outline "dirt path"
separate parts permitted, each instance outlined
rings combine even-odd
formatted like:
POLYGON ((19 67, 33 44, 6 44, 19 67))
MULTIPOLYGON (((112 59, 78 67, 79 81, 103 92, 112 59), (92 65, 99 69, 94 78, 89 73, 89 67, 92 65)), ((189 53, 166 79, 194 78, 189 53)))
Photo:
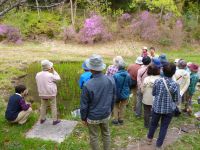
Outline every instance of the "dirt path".
MULTIPOLYGON (((193 125, 185 125, 187 126, 183 126, 179 129, 180 128, 172 128, 168 130, 167 135, 164 142, 163 146, 163 150, 164 149, 168 146, 175 142, 175 141, 181 137, 186 134, 192 133, 192 132, 196 131, 196 127, 193 125)), ((123 150, 155 150, 156 140, 158 139, 154 138, 153 141, 152 145, 148 145, 146 141, 146 139, 143 139, 138 142, 131 144, 128 145, 126 149, 123 150)), ((158 137, 156 136, 158 135, 154 136, 154 137, 158 137)))

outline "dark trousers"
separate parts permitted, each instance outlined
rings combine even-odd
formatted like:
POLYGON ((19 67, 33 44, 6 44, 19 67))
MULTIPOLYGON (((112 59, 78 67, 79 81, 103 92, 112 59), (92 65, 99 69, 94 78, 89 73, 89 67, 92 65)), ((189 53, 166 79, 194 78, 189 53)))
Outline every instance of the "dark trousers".
POLYGON ((109 121, 106 121, 106 122, 98 124, 88 124, 89 133, 90 139, 90 143, 92 150, 100 150, 98 136, 99 138, 99 129, 100 129, 102 137, 103 145, 103 150, 110 150, 110 141, 111 143, 110 136, 109 125, 109 121))
POLYGON ((152 105, 149 105, 143 104, 144 110, 144 126, 147 128, 149 128, 150 123, 151 113, 152 105))
POLYGON ((146 136, 150 139, 153 139, 154 134, 157 128, 159 120, 161 119, 161 123, 158 139, 157 138, 156 145, 157 147, 161 147, 165 138, 169 124, 170 124, 173 114, 171 113, 167 114, 163 114, 155 113, 153 110, 152 112, 152 118, 149 130, 148 136, 146 136))

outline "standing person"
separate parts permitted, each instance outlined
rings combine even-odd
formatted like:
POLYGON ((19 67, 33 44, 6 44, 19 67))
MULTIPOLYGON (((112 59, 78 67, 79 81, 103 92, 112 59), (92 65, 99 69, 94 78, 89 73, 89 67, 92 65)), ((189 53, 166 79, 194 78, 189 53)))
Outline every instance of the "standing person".
POLYGON ((161 122, 159 134, 158 138, 156 142, 156 147, 157 149, 161 149, 164 140, 167 132, 167 130, 172 118, 174 109, 174 103, 178 101, 179 95, 179 89, 178 84, 174 81, 172 80, 172 76, 173 76, 176 70, 176 67, 174 63, 169 63, 163 67, 164 78, 158 79, 155 82, 153 86, 153 89, 152 94, 154 97, 154 99, 152 109, 152 118, 149 130, 147 137, 148 143, 151 144, 153 137, 158 125, 159 120, 161 120, 161 122))
POLYGON ((144 46, 142 49, 141 57, 147 57, 149 55, 148 52, 148 48, 144 46))
MULTIPOLYGON (((129 65, 128 69, 127 70, 130 75, 132 80, 132 85, 131 83, 132 87, 132 92, 134 93, 133 95, 137 94, 136 93, 136 89, 135 88, 137 85, 137 77, 138 71, 142 64, 143 64, 142 61, 143 57, 137 57, 136 62, 135 60, 135 64, 133 64, 129 65)), ((136 108, 136 101, 134 95, 133 97, 133 108, 134 112, 136 108)))
MULTIPOLYGON (((186 70, 186 68, 187 64, 185 60, 181 59, 178 62, 178 70, 177 68, 176 72, 173 77, 174 81, 176 81, 176 83, 178 83, 180 87, 180 96, 183 97, 183 96, 187 90, 189 86, 190 82, 190 75, 186 70)), ((181 102, 179 105, 179 109, 181 110, 181 102)))
POLYGON ((184 111, 187 111, 190 116, 192 112, 192 97, 194 94, 196 90, 196 85, 199 80, 198 70, 199 66, 195 64, 191 64, 190 66, 189 64, 190 73, 191 71, 190 78, 190 83, 188 89, 187 95, 188 95, 186 100, 187 100, 184 111))
POLYGON ((137 117, 141 117, 142 113, 142 103, 143 95, 141 91, 142 85, 143 82, 145 77, 147 77, 147 72, 148 66, 151 62, 151 58, 148 56, 144 57, 143 57, 142 61, 143 65, 139 68, 137 76, 137 98, 136 109, 135 113, 137 117))
POLYGON ((133 84, 133 86, 136 86, 137 84, 137 76, 139 68, 143 65, 142 59, 144 58, 142 57, 137 57, 136 61, 135 59, 135 64, 133 64, 129 65, 127 70, 131 77, 133 84))
POLYGON ((130 94, 131 82, 131 78, 129 74, 125 69, 125 62, 123 61, 122 60, 119 64, 119 71, 116 73, 115 73, 113 77, 114 77, 117 91, 117 96, 116 101, 114 107, 113 113, 114 119, 112 122, 112 124, 116 125, 120 124, 121 126, 124 122, 124 113, 126 106, 128 102, 128 99, 130 94))
POLYGON ((160 61, 162 65, 162 67, 163 67, 168 64, 168 62, 166 54, 161 54, 159 57, 160 61))
POLYGON ((84 68, 84 73, 81 74, 79 81, 79 86, 82 90, 84 84, 90 79, 92 74, 89 70, 90 69, 86 66, 86 62, 85 60, 83 64, 82 65, 83 70, 84 68))
POLYGON ((32 111, 31 105, 26 103, 24 99, 27 94, 28 94, 28 90, 27 90, 26 86, 22 85, 19 85, 15 87, 15 94, 14 94, 11 96, 10 96, 7 107, 5 114, 5 118, 10 122, 13 123, 24 124, 26 122, 32 111))
POLYGON ((57 115, 56 97, 57 93, 57 87, 56 82, 60 80, 62 80, 61 79, 58 73, 54 70, 53 65, 53 63, 48 60, 43 60, 41 61, 42 71, 36 74, 36 81, 39 95, 41 99, 40 118, 40 123, 43 124, 46 120, 46 110, 49 102, 50 102, 53 121, 53 125, 60 123, 60 120, 58 120, 57 115))
POLYGON ((81 115, 81 119, 84 124, 88 126, 89 131, 90 143, 92 150, 99 150, 98 137, 98 133, 100 127, 103 143, 103 149, 106 150, 110 150, 110 140, 109 121, 110 115, 112 111, 115 101, 115 97, 116 91, 115 82, 113 78, 114 77, 109 77, 103 74, 102 72, 106 67, 101 56, 99 55, 93 54, 89 59, 86 64, 86 65, 90 70, 92 73, 92 77, 83 87, 81 95, 80 109, 81 115))
POLYGON ((160 78, 160 68, 155 66, 156 65, 150 64, 152 65, 148 66, 147 75, 144 80, 142 85, 141 90, 143 94, 143 99, 142 99, 144 110, 144 126, 145 128, 149 128, 151 112, 153 101, 152 91, 155 80, 156 80, 160 78))
POLYGON ((120 61, 123 61, 123 58, 120 56, 115 56, 117 57, 113 58, 113 65, 108 66, 107 71, 106 69, 106 74, 105 75, 109 76, 113 76, 118 70, 118 66, 120 61))
POLYGON ((150 49, 150 57, 153 58, 158 58, 159 56, 159 55, 155 53, 155 48, 154 47, 150 47, 149 51, 150 49))

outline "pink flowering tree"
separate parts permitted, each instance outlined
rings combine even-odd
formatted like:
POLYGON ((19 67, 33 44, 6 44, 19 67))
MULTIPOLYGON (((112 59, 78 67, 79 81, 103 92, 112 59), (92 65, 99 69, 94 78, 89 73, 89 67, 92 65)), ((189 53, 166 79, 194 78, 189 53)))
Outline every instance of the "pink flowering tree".
POLYGON ((140 36, 138 37, 144 40, 151 41, 156 41, 158 39, 159 33, 159 29, 158 22, 155 16, 154 16, 147 11, 144 11, 135 18, 133 19, 130 27, 133 35, 136 36, 140 36))
POLYGON ((13 43, 20 44, 22 41, 20 32, 17 28, 7 25, 0 25, 0 41, 12 42, 13 43))
POLYGON ((83 27, 80 31, 79 33, 79 37, 78 38, 81 43, 91 43, 91 44, 95 42, 102 41, 110 40, 111 39, 111 35, 108 31, 103 21, 103 18, 101 16, 97 15, 92 15, 90 18, 86 19, 83 27))

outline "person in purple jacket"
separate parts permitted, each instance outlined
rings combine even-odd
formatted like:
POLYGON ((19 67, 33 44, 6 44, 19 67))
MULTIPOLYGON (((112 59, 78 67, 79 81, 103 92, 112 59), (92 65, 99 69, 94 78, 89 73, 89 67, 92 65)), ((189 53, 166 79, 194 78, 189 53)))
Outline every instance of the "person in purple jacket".
POLYGON ((24 124, 26 122, 32 111, 31 105, 26 103, 24 99, 24 97, 28 94, 28 90, 27 90, 26 86, 22 85, 19 85, 15 87, 15 94, 14 94, 11 96, 10 96, 7 107, 5 114, 5 117, 9 122, 13 123, 24 124))

